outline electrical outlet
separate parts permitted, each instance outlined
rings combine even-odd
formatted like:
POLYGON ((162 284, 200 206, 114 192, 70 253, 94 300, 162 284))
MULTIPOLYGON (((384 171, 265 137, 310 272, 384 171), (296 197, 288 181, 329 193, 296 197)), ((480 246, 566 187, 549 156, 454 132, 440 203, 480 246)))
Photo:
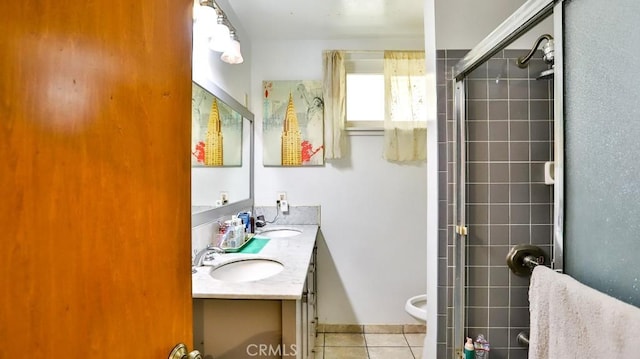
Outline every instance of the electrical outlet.
POLYGON ((277 195, 277 200, 278 202, 285 201, 287 200, 286 193, 287 192, 279 192, 277 195))
POLYGON ((228 197, 228 193, 226 192, 220 192, 220 200, 222 203, 223 204, 227 204, 229 199, 228 197))

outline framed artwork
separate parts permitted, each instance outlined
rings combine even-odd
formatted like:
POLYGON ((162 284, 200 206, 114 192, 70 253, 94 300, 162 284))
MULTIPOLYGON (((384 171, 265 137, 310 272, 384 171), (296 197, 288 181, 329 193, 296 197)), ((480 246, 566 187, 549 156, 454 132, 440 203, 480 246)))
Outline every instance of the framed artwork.
POLYGON ((263 165, 268 166, 311 166, 324 164, 324 104, 322 92, 322 82, 317 80, 298 80, 294 81, 263 81, 263 165))
POLYGON ((213 167, 234 166, 242 166, 242 125, 243 119, 240 113, 236 112, 206 89, 193 81, 192 86, 192 138, 191 149, 192 167, 205 166, 213 167))

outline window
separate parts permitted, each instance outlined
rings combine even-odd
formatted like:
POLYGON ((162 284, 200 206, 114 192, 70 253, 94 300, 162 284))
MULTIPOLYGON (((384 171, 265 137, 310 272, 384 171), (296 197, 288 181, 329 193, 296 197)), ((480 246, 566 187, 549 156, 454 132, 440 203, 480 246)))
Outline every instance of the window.
MULTIPOLYGON (((384 56, 384 51, 347 51, 345 55, 345 64, 346 80, 345 84, 346 96, 346 120, 345 129, 350 130, 383 130, 385 119, 385 102, 385 87, 393 86, 385 83, 384 56)), ((411 98, 412 94, 411 87, 420 86, 426 86, 424 76, 420 82, 418 75, 412 78, 413 83, 409 83, 408 78, 394 76, 393 92, 400 98, 411 98)), ((413 118, 411 111, 416 109, 395 106, 394 121, 398 118, 413 118)))
POLYGON ((325 131, 326 158, 341 158, 344 129, 375 129, 384 135, 383 157, 388 160, 401 162, 426 160, 426 115, 427 111, 425 53, 421 51, 359 51, 325 50, 323 54, 323 73, 325 101, 325 131))
POLYGON ((384 78, 383 74, 369 74, 347 73, 346 78, 346 110, 347 128, 375 128, 382 129, 382 125, 384 120, 384 78))
POLYGON ((347 51, 345 54, 345 64, 346 80, 345 84, 346 96, 346 102, 345 106, 346 114, 346 121, 345 128, 348 130, 382 130, 384 122, 384 96, 385 86, 384 84, 383 51, 347 51))

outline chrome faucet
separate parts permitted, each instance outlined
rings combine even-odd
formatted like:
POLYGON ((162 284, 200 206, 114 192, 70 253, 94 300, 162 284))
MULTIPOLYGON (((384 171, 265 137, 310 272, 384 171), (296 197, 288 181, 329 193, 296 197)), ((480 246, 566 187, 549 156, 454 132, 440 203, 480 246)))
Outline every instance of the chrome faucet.
POLYGON ((209 261, 214 259, 216 254, 220 254, 225 253, 224 249, 216 246, 211 245, 207 245, 207 247, 201 250, 195 254, 192 265, 192 273, 197 273, 196 267, 201 267, 204 260, 209 260, 209 261))

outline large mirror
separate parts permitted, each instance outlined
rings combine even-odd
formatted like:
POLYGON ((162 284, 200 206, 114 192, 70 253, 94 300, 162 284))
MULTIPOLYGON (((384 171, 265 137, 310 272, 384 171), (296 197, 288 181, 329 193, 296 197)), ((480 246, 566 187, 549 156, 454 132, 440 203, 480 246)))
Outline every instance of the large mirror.
POLYGON ((253 206, 253 129, 254 115, 244 106, 211 81, 194 75, 192 90, 192 142, 191 146, 192 168, 191 192, 192 214, 192 225, 195 226, 223 216, 236 213, 253 206))

